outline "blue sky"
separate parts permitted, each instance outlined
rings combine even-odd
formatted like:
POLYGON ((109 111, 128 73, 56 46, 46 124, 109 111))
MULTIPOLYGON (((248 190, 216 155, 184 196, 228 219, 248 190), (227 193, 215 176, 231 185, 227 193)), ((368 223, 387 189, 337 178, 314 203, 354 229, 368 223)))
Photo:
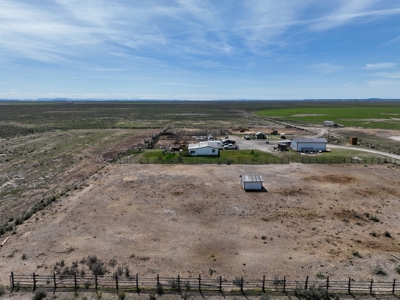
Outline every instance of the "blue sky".
POLYGON ((40 0, 0 0, 0 98, 27 99, 63 97, 85 99, 171 99, 194 100, 236 99, 374 98, 400 98, 400 0, 245 0, 40 0))

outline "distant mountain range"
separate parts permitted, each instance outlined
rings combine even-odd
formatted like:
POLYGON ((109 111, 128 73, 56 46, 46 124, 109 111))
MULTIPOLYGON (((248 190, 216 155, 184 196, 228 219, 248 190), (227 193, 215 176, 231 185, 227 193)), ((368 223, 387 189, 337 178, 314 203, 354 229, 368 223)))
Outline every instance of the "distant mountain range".
POLYGON ((361 99, 227 99, 205 100, 188 100, 166 99, 84 99, 62 98, 39 98, 35 99, 0 99, 0 102, 139 102, 148 102, 171 101, 181 102, 196 101, 399 101, 400 99, 371 98, 361 99))

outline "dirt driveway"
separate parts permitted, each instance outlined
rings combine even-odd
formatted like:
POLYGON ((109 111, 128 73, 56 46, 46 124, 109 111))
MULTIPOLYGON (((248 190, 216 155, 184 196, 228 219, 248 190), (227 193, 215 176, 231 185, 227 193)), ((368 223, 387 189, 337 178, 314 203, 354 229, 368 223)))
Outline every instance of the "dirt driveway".
POLYGON ((290 279, 330 275, 334 279, 358 278, 379 280, 398 277, 396 270, 400 262, 391 258, 390 253, 400 256, 400 214, 399 167, 391 165, 304 165, 298 164, 257 166, 229 165, 116 165, 112 164, 90 178, 86 187, 71 192, 20 226, 1 250, 0 271, 2 284, 7 284, 10 272, 48 274, 52 272, 55 264, 64 259, 67 266, 89 255, 95 255, 104 262, 111 273, 119 266, 129 268, 133 274, 152 277, 158 273, 164 276, 222 276, 228 278, 243 276, 249 278, 284 276, 290 279), (240 185, 240 174, 260 174, 264 176, 266 192, 245 192, 240 185), (378 266, 389 275, 383 278, 372 274, 378 266), (112 258, 118 262, 114 267, 107 264, 112 258))

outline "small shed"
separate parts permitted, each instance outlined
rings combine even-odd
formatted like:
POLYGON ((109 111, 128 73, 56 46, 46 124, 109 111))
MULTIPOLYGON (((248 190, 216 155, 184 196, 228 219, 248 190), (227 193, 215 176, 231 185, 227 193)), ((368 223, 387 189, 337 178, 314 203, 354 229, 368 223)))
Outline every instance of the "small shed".
POLYGON ((241 182, 243 189, 247 191, 250 190, 262 190, 263 187, 262 184, 264 181, 264 179, 262 175, 241 175, 241 182))
POLYGON ((255 132, 255 137, 258 139, 266 139, 266 135, 262 132, 257 132, 256 134, 255 132))
POLYGON ((279 142, 277 146, 277 148, 281 151, 286 151, 289 146, 288 147, 287 143, 281 142, 279 142))
POLYGON ((356 137, 351 137, 349 141, 350 145, 357 145, 358 142, 358 138, 356 137))

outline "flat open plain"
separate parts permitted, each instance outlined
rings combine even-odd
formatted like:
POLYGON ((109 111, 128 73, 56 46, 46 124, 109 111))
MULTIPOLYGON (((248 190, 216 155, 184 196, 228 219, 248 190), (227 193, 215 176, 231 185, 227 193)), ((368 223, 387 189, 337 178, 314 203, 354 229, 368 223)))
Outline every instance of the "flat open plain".
POLYGON ((79 261, 89 255, 95 255, 104 262, 111 274, 118 267, 129 267, 131 273, 153 278, 157 273, 163 276, 193 276, 234 278, 240 276, 247 278, 270 278, 287 276, 288 280, 328 275, 333 280, 352 278, 358 279, 391 280, 397 277, 396 269, 400 264, 390 253, 400 256, 400 212, 399 167, 390 164, 378 165, 304 165, 300 164, 280 165, 126 165, 110 164, 88 179, 86 186, 70 192, 18 227, 0 253, 1 284, 8 284, 9 272, 51 274, 55 264, 63 259, 68 266, 77 260, 80 268, 85 268, 79 261), (265 192, 245 192, 240 185, 240 174, 262 174, 265 179, 265 192), (379 266, 388 276, 373 275, 373 270, 379 266), (113 268, 107 263, 114 258, 118 263, 113 268), (362 257, 354 256, 355 251, 362 257))

